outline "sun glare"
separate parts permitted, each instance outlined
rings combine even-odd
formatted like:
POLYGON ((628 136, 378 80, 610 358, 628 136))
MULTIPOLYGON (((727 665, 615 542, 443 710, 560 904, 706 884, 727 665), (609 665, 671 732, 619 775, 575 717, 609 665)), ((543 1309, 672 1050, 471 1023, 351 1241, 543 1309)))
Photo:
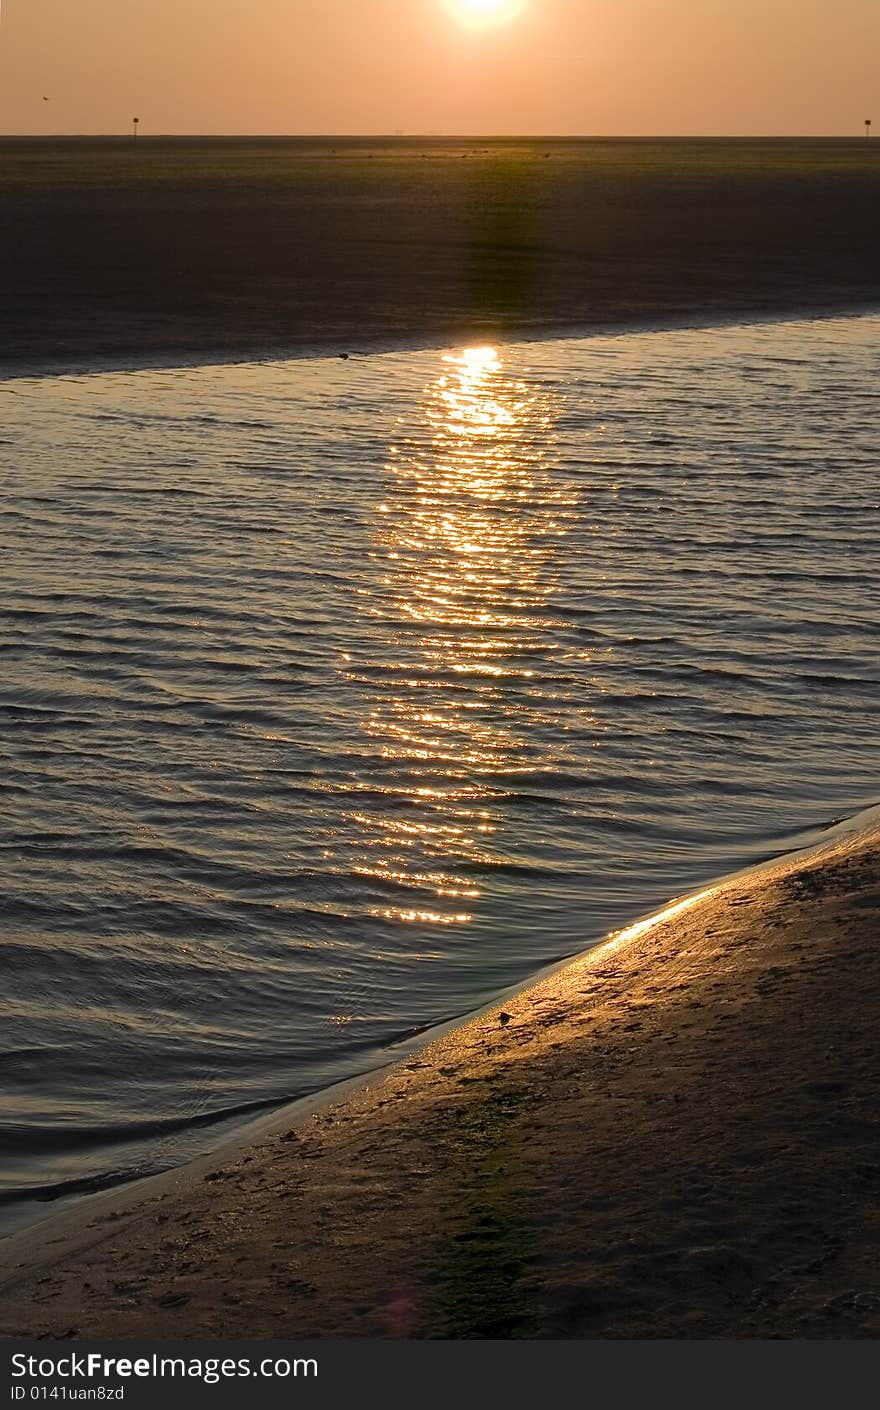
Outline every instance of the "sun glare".
POLYGON ((498 24, 512 19, 523 10, 526 0, 447 0, 453 13, 461 22, 473 27, 498 24))

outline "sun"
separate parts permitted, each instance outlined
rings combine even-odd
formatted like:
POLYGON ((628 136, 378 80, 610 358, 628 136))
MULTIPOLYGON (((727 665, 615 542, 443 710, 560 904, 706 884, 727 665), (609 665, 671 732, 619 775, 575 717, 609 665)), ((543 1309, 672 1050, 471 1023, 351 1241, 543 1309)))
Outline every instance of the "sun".
POLYGON ((448 0, 452 12, 461 22, 473 27, 498 24, 512 19, 523 10, 526 0, 448 0))

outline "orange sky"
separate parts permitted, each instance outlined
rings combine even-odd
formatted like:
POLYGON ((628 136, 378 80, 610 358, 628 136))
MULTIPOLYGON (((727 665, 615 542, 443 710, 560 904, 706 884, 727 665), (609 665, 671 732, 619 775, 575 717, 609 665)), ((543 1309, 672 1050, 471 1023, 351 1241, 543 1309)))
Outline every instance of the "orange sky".
POLYGON ((306 133, 778 134, 857 134, 871 115, 880 136, 880 0, 523 0, 520 17, 490 28, 469 28, 453 16, 457 0, 3 0, 0 27, 0 133, 107 133, 127 130, 137 112, 143 133, 306 133))

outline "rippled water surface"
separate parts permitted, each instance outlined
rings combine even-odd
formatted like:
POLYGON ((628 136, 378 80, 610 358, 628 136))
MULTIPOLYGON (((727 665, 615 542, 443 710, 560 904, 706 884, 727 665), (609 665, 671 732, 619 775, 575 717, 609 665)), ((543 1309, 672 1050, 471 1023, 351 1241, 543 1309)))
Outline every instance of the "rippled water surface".
POLYGON ((3 814, 3 1178, 7 1223, 48 1211, 22 1197, 67 1192, 180 1160, 215 1141, 225 1121, 369 1067, 381 1045, 478 1003, 678 892, 785 846, 792 835, 876 798, 878 316, 695 331, 656 332, 475 349, 8 382, 3 388, 3 814))

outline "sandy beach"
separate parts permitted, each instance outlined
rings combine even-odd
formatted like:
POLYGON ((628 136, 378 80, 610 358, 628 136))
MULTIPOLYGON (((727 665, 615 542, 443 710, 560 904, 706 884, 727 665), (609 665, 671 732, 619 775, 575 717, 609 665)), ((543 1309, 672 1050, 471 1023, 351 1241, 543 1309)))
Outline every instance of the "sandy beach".
POLYGON ((658 323, 663 324, 864 306, 880 298, 876 259, 880 181, 878 145, 861 140, 301 139, 68 139, 0 140, 0 293, 4 310, 0 373, 152 365, 314 351, 353 352, 425 343, 658 323))
POLYGON ((878 1224, 880 1105, 876 1036, 880 1019, 880 830, 829 839, 825 847, 722 882, 626 932, 375 1077, 355 1092, 239 1151, 192 1167, 161 1184, 84 1207, 78 1218, 28 1231, 6 1243, 0 1332, 41 1337, 340 1336, 472 1338, 715 1337, 849 1338, 879 1335, 878 1224))

